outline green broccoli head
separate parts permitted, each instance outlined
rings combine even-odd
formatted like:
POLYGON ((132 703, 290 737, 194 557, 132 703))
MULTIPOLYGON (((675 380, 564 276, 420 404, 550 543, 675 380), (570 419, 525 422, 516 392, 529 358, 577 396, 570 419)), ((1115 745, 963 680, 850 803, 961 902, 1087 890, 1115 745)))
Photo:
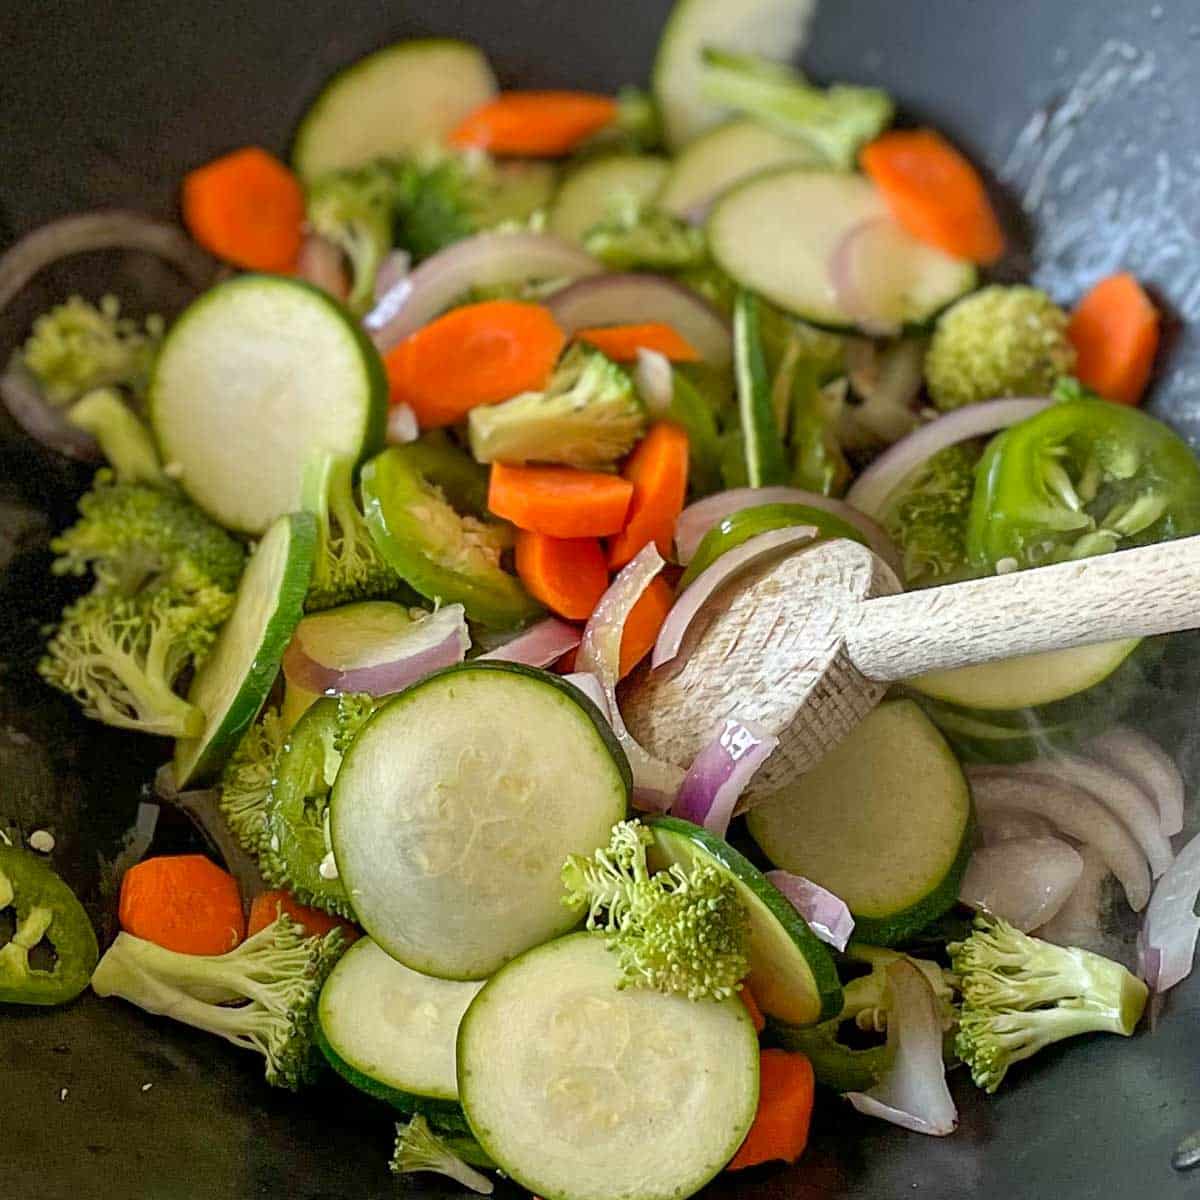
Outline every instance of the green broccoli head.
POLYGON ((584 248, 613 271, 635 271, 676 272, 702 267, 707 259, 707 245, 704 231, 654 207, 641 205, 628 195, 620 194, 613 198, 608 217, 585 234, 584 248))
POLYGON ((636 819, 615 825, 608 848, 596 851, 591 859, 572 854, 562 871, 567 906, 587 909, 587 929, 607 932, 609 948, 618 956, 624 986, 650 987, 663 992, 681 994, 693 1000, 728 998, 749 971, 747 914, 738 897, 733 879, 713 863, 702 863, 686 869, 678 863, 651 876, 645 851, 654 838, 636 819))
POLYGON ((263 1055, 267 1082, 293 1090, 312 1080, 321 1063, 313 1042, 320 989, 344 947, 344 934, 337 928, 321 937, 305 937, 303 928, 282 913, 274 922, 225 955, 211 956, 180 954, 122 932, 99 962, 92 979, 92 988, 99 996, 118 996, 150 1012, 167 1016, 263 1055))
POLYGON ((406 1124, 396 1124, 396 1141, 390 1166, 391 1172, 398 1175, 416 1172, 431 1172, 445 1175, 463 1186, 481 1194, 490 1195, 494 1189, 492 1181, 464 1161, 447 1139, 443 1139, 433 1132, 424 1116, 417 1114, 406 1124))
POLYGON ((580 344, 569 349, 543 392, 527 392, 501 404, 474 408, 468 417, 472 453, 478 462, 526 463, 532 461, 569 465, 587 469, 607 468, 628 454, 645 430, 645 412, 628 374, 598 351, 580 344))
POLYGON ((118 298, 107 294, 96 306, 76 295, 37 318, 21 352, 24 363, 37 380, 47 401, 63 407, 88 391, 105 386, 123 386, 140 395, 144 390, 163 334, 164 324, 160 316, 148 316, 143 324, 121 316, 118 298))
POLYGON ((79 502, 80 520, 51 542, 57 557, 53 569, 58 574, 82 575, 90 568, 97 578, 97 590, 131 596, 149 587, 165 587, 189 592, 213 588, 233 593, 241 575, 246 555, 243 546, 181 495, 146 485, 114 483, 108 473, 100 472, 95 485, 79 502))
POLYGON ((266 826, 266 808, 275 772, 278 755, 286 739, 286 733, 277 709, 267 708, 258 720, 248 728, 223 771, 221 781, 219 807, 231 831, 244 849, 253 854, 259 853, 266 826))
POLYGON ((953 969, 960 979, 963 1001, 956 1050, 970 1068, 976 1085, 994 1093, 1010 1067, 1055 1042, 1087 1032, 1110 1032, 1129 1037, 1140 1019, 1149 993, 1145 985, 1118 963, 1077 947, 1062 947, 1025 935, 1004 921, 980 915, 967 940, 948 946, 953 969))
POLYGON ((956 303, 938 320, 925 362, 925 379, 931 399, 940 410, 947 411, 980 401, 1009 396, 1039 396, 1049 394, 1059 379, 1073 369, 1076 355, 1066 333, 1068 317, 1044 292, 1032 287, 991 285, 956 303))

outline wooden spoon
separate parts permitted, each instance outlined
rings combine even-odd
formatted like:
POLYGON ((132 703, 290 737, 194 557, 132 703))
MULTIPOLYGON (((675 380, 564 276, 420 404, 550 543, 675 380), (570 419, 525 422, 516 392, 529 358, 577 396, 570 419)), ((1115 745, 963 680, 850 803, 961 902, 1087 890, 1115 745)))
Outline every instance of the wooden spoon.
POLYGON ((847 540, 824 541, 762 567, 728 587, 715 603, 716 613, 679 672, 646 670, 631 680, 621 708, 629 730, 653 755, 686 767, 730 716, 757 721, 780 739, 778 749, 760 769, 744 799, 763 798, 808 770, 882 698, 888 684, 930 672, 1083 645, 1200 627, 1200 535, 1089 559, 906 593, 890 568, 865 547, 847 540))

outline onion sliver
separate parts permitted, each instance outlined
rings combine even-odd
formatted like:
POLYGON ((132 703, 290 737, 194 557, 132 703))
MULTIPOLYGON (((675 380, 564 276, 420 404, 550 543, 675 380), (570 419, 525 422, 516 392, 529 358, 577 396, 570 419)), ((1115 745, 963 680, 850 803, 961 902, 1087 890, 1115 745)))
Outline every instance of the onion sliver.
POLYGON ((671 810, 673 814, 701 826, 718 837, 724 837, 738 800, 753 775, 778 745, 778 738, 753 722, 734 717, 726 720, 712 741, 701 750, 685 775, 671 810))
POLYGON ((1093 846, 1084 844, 1079 850, 1083 866, 1081 876, 1067 900, 1055 916, 1035 931, 1038 937, 1062 946, 1077 946, 1120 961, 1123 949, 1116 944, 1116 940, 1102 930, 1102 920, 1105 903, 1105 884, 1112 874, 1102 854, 1093 846))
POLYGON ((656 420, 666 418, 672 405, 674 384, 673 369, 669 360, 659 352, 642 348, 637 351, 637 364, 634 371, 634 379, 637 390, 651 419, 656 420))
POLYGON ((854 928, 854 919, 844 901, 833 893, 805 878, 782 870, 773 870, 766 873, 766 878, 792 905, 821 940, 841 951, 845 950, 854 928))
POLYGON ((940 1137, 954 1132, 959 1117, 947 1086, 943 1058, 943 1027, 937 998, 924 974, 905 958, 887 967, 887 980, 890 993, 887 1039, 894 1051, 890 1068, 880 1081, 866 1093, 847 1092, 847 1099, 860 1112, 916 1132, 940 1137))
POLYGON ((658 669, 675 659, 691 626, 713 595, 765 556, 781 552, 811 541, 819 535, 814 526, 792 526, 759 534, 722 555, 687 587, 672 607, 660 631, 652 656, 652 668, 658 669))
POLYGON ((925 339, 908 338, 893 343, 881 350, 869 340, 854 338, 847 340, 845 355, 847 374, 852 389, 862 403, 847 407, 846 419, 883 444, 892 445, 913 431, 920 422, 915 408, 923 383, 923 367, 927 346, 925 339))
POLYGON ((31 437, 45 446, 70 458, 85 462, 98 462, 103 457, 98 444, 91 435, 67 419, 66 409, 50 404, 45 398, 34 376, 27 370, 18 352, 12 358, 0 378, 0 398, 16 423, 31 437))
POLYGON ((409 275, 412 265, 412 258, 408 252, 400 249, 394 249, 385 256, 376 274, 374 290, 374 299, 378 301, 409 275))
POLYGON ((845 501, 866 514, 878 516, 894 491, 919 467, 935 454, 952 445, 997 432, 1036 414, 1053 403, 1045 398, 1014 398, 994 400, 966 406, 942 416, 916 430, 888 449, 862 473, 848 491, 845 501))
POLYGON ((640 273, 610 274, 581 280, 555 293, 546 303, 559 324, 569 336, 582 329, 629 323, 660 322, 669 325, 695 349, 708 364, 726 367, 732 360, 732 332, 724 315, 696 292, 667 277, 640 273))
POLYGON ((1118 773, 1128 778, 1152 798, 1158 810, 1162 833, 1170 838, 1183 830, 1185 794, 1185 782, 1177 764, 1155 740, 1132 728, 1118 728, 1093 739, 1084 746, 1087 753, 1118 773))
POLYGON ((580 633, 577 628, 556 618, 548 618, 537 623, 498 647, 480 656, 483 659, 513 662, 544 669, 580 644, 580 633))
POLYGON ((1066 902, 1081 876, 1084 861, 1073 847, 1061 839, 1039 837, 1010 839, 978 850, 973 854, 960 885, 959 898, 962 903, 1005 920, 1023 932, 1028 932, 1051 920, 1066 902))
POLYGON ((603 265, 576 246, 547 234, 524 232, 492 232, 465 238, 432 256, 383 294, 362 322, 381 353, 387 351, 474 289, 522 283, 533 279, 574 279, 603 272, 603 265))
POLYGON ((386 439, 389 445, 407 444, 417 440, 419 436, 419 424, 414 410, 406 403, 400 402, 390 406, 387 420, 386 439))
POLYGON ((1122 885, 1131 908, 1140 912, 1150 898, 1150 874, 1144 853, 1126 826, 1086 790, 1046 776, 1016 774, 1011 767, 976 766, 967 768, 973 799, 981 820, 987 820, 991 813, 1014 810, 1032 812, 1049 820, 1059 832, 1073 839, 1096 847, 1122 885))
POLYGON ((310 233, 303 240, 296 260, 295 271, 296 277, 319 288, 340 302, 345 302, 349 293, 349 285, 341 251, 334 243, 319 235, 310 233))
POLYGON ((678 517, 675 532, 676 559, 685 566, 690 562, 706 533, 725 518, 746 508, 770 504, 799 504, 813 507, 840 517, 860 530, 872 550, 882 558, 895 570, 899 570, 899 560, 894 547, 885 532, 871 518, 845 502, 815 493, 788 487, 775 486, 760 488, 737 488, 714 494, 689 506, 678 517))
POLYGON ((988 846, 1014 839, 1053 837, 1056 832, 1055 826, 1046 819, 1031 812, 1014 810, 994 812, 978 816, 978 826, 984 845, 988 846))
POLYGON ((592 702, 611 725, 612 721, 608 700, 598 678, 590 672, 574 672, 563 676, 564 680, 570 683, 580 691, 592 702))
POLYGON ((1184 846, 1171 867, 1158 883, 1148 907, 1141 937, 1144 956, 1153 956, 1150 984, 1155 991, 1166 991, 1187 977, 1192 969, 1197 939, 1200 934, 1200 919, 1195 912, 1197 898, 1200 893, 1200 835, 1196 835, 1184 846))

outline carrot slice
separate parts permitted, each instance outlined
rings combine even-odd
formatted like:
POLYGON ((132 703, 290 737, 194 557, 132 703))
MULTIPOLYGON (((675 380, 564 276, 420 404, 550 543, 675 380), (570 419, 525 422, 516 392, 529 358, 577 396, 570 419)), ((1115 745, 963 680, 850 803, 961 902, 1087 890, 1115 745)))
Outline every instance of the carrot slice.
POLYGON ((620 477, 556 466, 515 466, 495 462, 490 475, 488 506, 493 513, 510 521, 520 529, 559 538, 584 538, 605 536, 616 532, 624 526, 634 489, 633 484, 620 477))
POLYGON ((633 484, 634 493, 625 528, 609 542, 609 566, 615 568, 625 565, 649 542, 654 542, 664 558, 670 554, 675 524, 684 504, 687 487, 689 455, 688 437, 684 429, 670 423, 662 422, 653 426, 627 461, 622 474, 633 484))
POLYGON ((609 358, 618 362, 636 361, 638 349, 654 350, 675 362, 700 362, 701 354, 669 324, 658 322, 642 323, 590 328, 577 331, 575 340, 585 342, 597 348, 609 358))
POLYGON ((182 206, 184 221, 195 240, 220 259, 249 270, 279 273, 292 269, 301 245, 305 206, 303 186, 283 163, 259 147, 247 147, 222 157, 187 174, 182 185, 182 206))
POLYGON ((804 1055, 776 1049, 766 1049, 760 1052, 760 1092, 757 1112, 749 1133, 726 1170, 738 1170, 776 1160, 795 1163, 806 1147, 814 1100, 815 1082, 812 1066, 804 1055))
POLYGON ((282 912, 303 927, 308 936, 323 936, 336 927, 342 929, 348 940, 352 941, 359 936, 359 930, 350 922, 317 909, 302 905, 287 890, 275 890, 262 893, 253 899, 247 924, 247 937, 251 936, 273 923, 282 912))
POLYGON ((413 409, 422 428, 451 425, 463 419, 472 408, 504 401, 522 392, 541 389, 545 385, 565 344, 565 335, 545 306, 513 301, 490 301, 456 308, 411 335, 386 355, 391 404, 406 403, 413 409))
POLYGON ((611 97, 578 91, 529 91, 504 92, 471 113, 450 135, 451 144, 461 148, 476 147, 502 156, 557 157, 570 153, 583 141, 611 123, 617 115, 617 104, 611 97))
POLYGON ((912 236, 935 246, 954 257, 985 265, 996 262, 1004 252, 1004 236, 977 170, 944 136, 930 129, 890 131, 867 145, 860 154, 861 167, 882 193, 893 215, 912 236))
POLYGON ((752 1021, 756 1033, 762 1033, 765 1028, 765 1018, 753 994, 748 985, 742 984, 738 990, 738 994, 747 1009, 752 1021))
POLYGON ((675 600, 674 589, 659 575, 652 580, 627 616, 622 634, 619 662, 619 678, 626 677, 651 650, 675 600))
POLYGON ((605 556, 599 541, 594 538, 562 539, 522 530, 517 537, 515 559, 517 573, 529 593, 557 614, 570 620, 587 620, 609 584, 609 578, 605 556))
POLYGON ((1071 317, 1067 332, 1077 355, 1075 374, 1086 385, 1110 401, 1134 406, 1140 402, 1152 369, 1159 342, 1160 314, 1132 274, 1120 273, 1102 280, 1081 300, 1071 317))
POLYGON ((180 954, 221 955, 238 946, 245 936, 245 923, 238 886, 233 877, 200 854, 148 858, 128 870, 122 880, 119 902, 119 920, 122 930, 180 954))

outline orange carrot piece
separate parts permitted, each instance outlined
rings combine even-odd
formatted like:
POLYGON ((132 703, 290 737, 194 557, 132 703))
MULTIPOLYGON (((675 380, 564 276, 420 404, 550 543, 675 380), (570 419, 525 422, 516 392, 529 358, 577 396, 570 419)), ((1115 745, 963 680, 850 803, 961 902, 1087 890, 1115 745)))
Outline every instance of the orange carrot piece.
POLYGON ((589 328, 578 331, 574 340, 585 342, 597 348, 609 358, 618 362, 636 361, 638 349, 655 350, 674 362, 700 362, 701 354, 670 325, 660 322, 642 323, 589 328))
POLYGON ((1152 369, 1159 342, 1160 314, 1132 274, 1120 273, 1102 280, 1081 300, 1071 317, 1067 332, 1077 355, 1075 374, 1084 384, 1110 401, 1130 405, 1140 402, 1152 369))
POLYGON ((765 1018, 752 992, 747 984, 742 984, 738 990, 738 994, 748 1011, 756 1033, 762 1033, 765 1028, 765 1018))
POLYGON ((594 538, 563 539, 522 530, 517 535, 515 559, 517 573, 529 593, 558 615, 570 620, 587 620, 607 588, 609 579, 605 555, 599 541, 594 538))
POLYGON ((625 464, 622 475, 633 484, 634 493, 625 528, 609 542, 609 566, 617 569, 632 560, 645 545, 653 541, 664 558, 670 554, 676 521, 683 507, 687 488, 689 453, 688 437, 684 429, 670 423, 660 422, 652 427, 625 464))
POLYGON ((245 922, 238 885, 232 876, 200 854, 148 858, 128 870, 122 880, 119 902, 119 919, 122 930, 175 952, 199 955, 220 955, 238 946, 245 936, 245 922))
POLYGON ((622 634, 620 653, 619 678, 625 678, 652 649, 664 622, 675 600, 674 589, 659 575, 652 580, 628 614, 622 634))
POLYGON ((450 135, 450 143, 460 148, 476 147, 500 156, 559 157, 569 153, 585 140, 612 122, 616 118, 617 104, 611 97, 578 91, 528 91, 504 92, 471 113, 450 135))
POLYGON ((812 1066, 804 1055, 776 1049, 766 1049, 760 1052, 760 1096, 755 1118, 747 1137, 726 1170, 738 1170, 777 1160, 794 1163, 806 1148, 814 1099, 815 1082, 812 1066))
POLYGON ((522 392, 544 388, 565 343, 565 335, 547 308, 541 305, 504 300, 468 305, 453 310, 413 333, 385 356, 391 403, 407 403, 414 411, 422 429, 457 424, 473 407, 501 402, 522 392))
POLYGON ((281 912, 302 926, 308 936, 323 936, 334 928, 341 928, 349 942, 359 937, 359 930, 350 922, 317 909, 302 905, 287 890, 274 890, 262 893, 253 899, 247 924, 247 937, 252 936, 274 922, 281 912))
POLYGON ((491 469, 488 503, 491 512, 510 521, 520 529, 559 538, 583 538, 607 536, 623 528, 634 490, 633 484, 618 476, 583 471, 561 466, 515 466, 496 462, 491 469))
POLYGON ((182 206, 184 221, 194 239, 215 256, 240 268, 281 274, 292 270, 301 245, 305 206, 303 188, 295 176, 283 163, 259 147, 248 147, 229 154, 190 172, 183 181, 182 206))
POLYGON ((994 263, 1004 252, 1004 236, 978 171, 941 134, 929 129, 889 131, 869 144, 860 153, 861 168, 878 187, 896 219, 912 236, 935 246, 951 256, 984 265, 994 263))

